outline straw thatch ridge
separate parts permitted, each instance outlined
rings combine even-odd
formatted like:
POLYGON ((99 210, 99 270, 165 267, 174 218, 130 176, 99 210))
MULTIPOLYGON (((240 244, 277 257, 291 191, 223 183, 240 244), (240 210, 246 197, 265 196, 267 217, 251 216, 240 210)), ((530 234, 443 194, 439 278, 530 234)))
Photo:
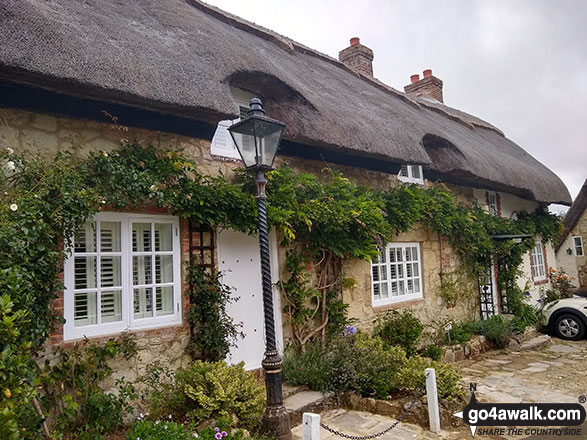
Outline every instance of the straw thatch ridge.
POLYGON ((230 86, 240 87, 264 97, 268 114, 287 123, 285 137, 293 142, 336 149, 347 154, 369 155, 387 162, 422 164, 446 180, 459 179, 466 183, 511 192, 544 203, 570 203, 569 191, 555 174, 485 121, 444 105, 410 97, 376 80, 354 72, 336 60, 282 36, 195 0, 6 0, 0 1, 0 80, 31 85, 59 93, 137 107, 211 123, 236 116, 237 108, 230 92, 230 86), (437 161, 441 148, 422 141, 427 134, 430 139, 454 146, 460 153, 437 161), (435 150, 436 160, 428 152, 435 150))
POLYGON ((567 237, 572 231, 587 208, 587 179, 586 179, 579 193, 564 217, 563 222, 564 230, 556 245, 556 251, 557 253, 567 237))

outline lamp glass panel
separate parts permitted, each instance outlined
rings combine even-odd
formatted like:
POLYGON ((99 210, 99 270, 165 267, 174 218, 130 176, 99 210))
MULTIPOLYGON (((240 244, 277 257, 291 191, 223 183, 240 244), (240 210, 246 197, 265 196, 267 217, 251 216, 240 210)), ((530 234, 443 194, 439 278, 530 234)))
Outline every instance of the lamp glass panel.
POLYGON ((255 133, 258 140, 258 147, 256 163, 269 167, 272 166, 273 162, 281 137, 282 132, 284 127, 280 125, 265 121, 259 120, 255 120, 255 133))
POLYGON ((256 164, 255 133, 254 131, 255 125, 253 120, 248 120, 234 129, 235 130, 230 130, 231 135, 244 162, 246 167, 254 166, 256 164))

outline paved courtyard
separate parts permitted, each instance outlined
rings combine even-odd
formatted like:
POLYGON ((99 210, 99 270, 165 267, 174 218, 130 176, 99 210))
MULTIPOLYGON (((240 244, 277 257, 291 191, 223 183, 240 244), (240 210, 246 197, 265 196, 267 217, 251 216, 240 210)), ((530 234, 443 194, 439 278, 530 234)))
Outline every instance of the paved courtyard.
MULTIPOLYGON (((536 351, 493 351, 476 360, 467 360, 459 363, 466 384, 477 383, 477 401, 507 403, 525 402, 548 403, 577 402, 580 396, 587 396, 587 340, 568 342, 553 338, 552 346, 536 351)), ((322 413, 322 420, 335 429, 351 435, 369 435, 383 430, 394 422, 393 418, 362 412, 336 409, 322 413)), ((467 426, 445 430, 439 435, 433 434, 418 426, 403 423, 379 439, 385 440, 426 440, 439 439, 462 440, 471 438, 471 432, 467 426)), ((493 436, 479 435, 475 438, 490 439, 560 439, 563 437, 493 436)), ((322 429, 321 439, 332 439, 340 438, 322 429)), ((301 439, 302 429, 301 425, 293 429, 294 439, 301 439)), ((587 439, 587 425, 583 425, 583 435, 571 439, 587 439)))

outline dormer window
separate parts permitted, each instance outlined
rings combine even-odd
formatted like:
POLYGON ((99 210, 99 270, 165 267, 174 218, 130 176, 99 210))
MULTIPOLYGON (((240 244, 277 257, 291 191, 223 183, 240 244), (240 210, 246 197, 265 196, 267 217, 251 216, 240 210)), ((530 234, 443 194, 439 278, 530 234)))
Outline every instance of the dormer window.
POLYGON ((232 120, 223 120, 219 122, 211 143, 211 154, 218 156, 235 159, 241 159, 236 147, 228 131, 228 128, 235 123, 246 117, 249 109, 249 105, 251 98, 256 97, 254 94, 238 88, 231 87, 232 96, 238 107, 239 118, 232 120))
POLYGON ((422 166, 418 165, 402 165, 402 166, 398 174, 398 179, 403 182, 410 183, 414 183, 424 185, 424 180, 423 175, 422 166))

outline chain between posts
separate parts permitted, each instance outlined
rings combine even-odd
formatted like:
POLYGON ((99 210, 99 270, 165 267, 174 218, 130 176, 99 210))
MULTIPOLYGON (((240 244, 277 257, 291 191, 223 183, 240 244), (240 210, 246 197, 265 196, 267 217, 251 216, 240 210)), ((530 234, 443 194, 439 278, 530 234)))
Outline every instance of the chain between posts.
POLYGON ((336 430, 321 422, 320 426, 329 432, 340 437, 352 440, 365 440, 374 439, 383 435, 389 432, 393 429, 407 417, 416 403, 422 396, 424 394, 423 389, 425 389, 426 380, 428 379, 429 374, 426 374, 423 382, 420 387, 420 391, 417 392, 415 397, 409 404, 402 415, 390 426, 384 430, 378 433, 365 436, 358 436, 342 433, 336 430))

